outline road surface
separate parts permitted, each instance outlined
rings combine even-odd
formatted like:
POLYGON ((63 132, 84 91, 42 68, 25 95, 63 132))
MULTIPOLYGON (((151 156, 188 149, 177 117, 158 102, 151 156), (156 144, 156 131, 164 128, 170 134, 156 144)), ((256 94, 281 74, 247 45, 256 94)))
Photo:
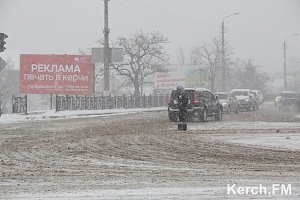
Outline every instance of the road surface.
POLYGON ((160 112, 142 113, 114 116, 94 117, 75 119, 49 120, 36 122, 1 125, 0 130, 0 199, 250 199, 300 199, 300 119, 295 117, 294 113, 284 113, 271 109, 269 104, 258 111, 224 115, 222 122, 211 119, 206 123, 196 122, 188 122, 188 131, 177 131, 177 124, 169 122, 166 111, 160 112), (256 187, 260 185, 267 188, 268 194, 236 194, 239 187, 256 187), (286 190, 291 185, 290 195, 282 195, 278 190, 273 194, 269 194, 274 184, 282 184, 286 190), (234 190, 228 190, 235 185, 234 190))

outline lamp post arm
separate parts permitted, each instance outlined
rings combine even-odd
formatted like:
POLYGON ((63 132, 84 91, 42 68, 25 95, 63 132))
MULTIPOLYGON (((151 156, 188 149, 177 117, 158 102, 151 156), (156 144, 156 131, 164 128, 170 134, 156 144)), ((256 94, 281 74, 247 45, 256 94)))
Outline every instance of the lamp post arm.
POLYGON ((284 40, 284 41, 288 38, 295 37, 293 36, 298 36, 300 34, 296 33, 285 37, 284 40))
POLYGON ((237 12, 236 13, 223 17, 223 22, 224 20, 224 19, 235 15, 239 15, 241 13, 237 12))

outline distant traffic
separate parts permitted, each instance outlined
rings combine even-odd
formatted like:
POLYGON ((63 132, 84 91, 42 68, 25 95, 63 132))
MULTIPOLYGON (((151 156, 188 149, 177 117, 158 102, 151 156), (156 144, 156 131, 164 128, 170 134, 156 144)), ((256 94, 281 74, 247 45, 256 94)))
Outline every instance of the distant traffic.
MULTIPOLYGON (((188 103, 188 121, 196 121, 207 122, 208 117, 212 117, 216 120, 222 120, 223 114, 236 113, 242 112, 257 111, 260 107, 265 101, 264 95, 260 90, 244 89, 234 89, 229 92, 218 92, 212 93, 209 89, 203 88, 185 88, 189 98, 188 103)), ((274 101, 276 106, 281 110, 291 110, 300 111, 300 95, 292 91, 283 91, 277 96, 274 101)), ((178 116, 179 112, 178 105, 178 95, 176 90, 173 90, 170 96, 168 106, 168 112, 169 120, 173 122, 178 121, 178 116)))

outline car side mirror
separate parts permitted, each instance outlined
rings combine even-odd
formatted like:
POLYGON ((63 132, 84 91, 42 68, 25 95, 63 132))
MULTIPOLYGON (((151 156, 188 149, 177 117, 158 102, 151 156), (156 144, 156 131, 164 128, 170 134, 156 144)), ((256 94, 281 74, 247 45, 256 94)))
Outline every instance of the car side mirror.
POLYGON ((217 101, 219 98, 219 96, 217 95, 215 97, 217 101))

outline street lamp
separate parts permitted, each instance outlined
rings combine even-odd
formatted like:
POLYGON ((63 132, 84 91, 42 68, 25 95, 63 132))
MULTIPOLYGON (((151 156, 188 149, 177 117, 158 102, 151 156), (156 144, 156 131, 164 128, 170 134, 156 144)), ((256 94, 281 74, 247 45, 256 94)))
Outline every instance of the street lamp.
POLYGON ((225 67, 226 69, 225 62, 225 56, 224 41, 224 19, 232 16, 238 15, 241 13, 237 12, 236 13, 223 17, 222 22, 222 91, 225 92, 226 92, 226 76, 225 67))
POLYGON ((288 36, 284 38, 284 89, 286 92, 287 88, 287 79, 286 75, 287 77, 286 68, 286 39, 291 37, 298 36, 298 33, 295 33, 295 34, 288 36))

